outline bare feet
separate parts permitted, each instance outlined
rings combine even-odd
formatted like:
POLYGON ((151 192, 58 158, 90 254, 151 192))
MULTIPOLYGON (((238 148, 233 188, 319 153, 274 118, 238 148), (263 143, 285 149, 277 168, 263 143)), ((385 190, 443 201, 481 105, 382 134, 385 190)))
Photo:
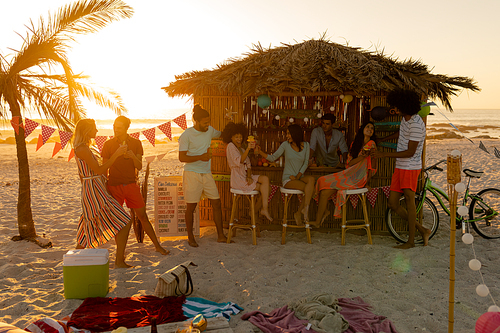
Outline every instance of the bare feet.
POLYGON ((199 247, 199 246, 194 238, 193 239, 189 239, 188 237, 188 244, 192 247, 199 247))
POLYGON ((154 250, 156 250, 156 252, 158 252, 163 255, 166 255, 170 253, 170 251, 166 250, 162 247, 160 247, 162 246, 158 247, 154 250))
POLYGON ((309 221, 308 214, 309 206, 305 206, 302 210, 301 212, 304 216, 304 220, 307 221, 309 221))
POLYGON ((121 261, 119 262, 115 261, 115 268, 129 268, 134 267, 128 264, 123 261, 121 261))
POLYGON ((323 225, 324 222, 326 218, 330 215, 330 211, 326 210, 324 213, 320 223, 319 226, 323 225))
POLYGON ((301 217, 301 212, 298 211, 294 213, 294 218, 297 226, 302 226, 303 224, 301 217))
MULTIPOLYGON (((218 243, 227 243, 227 237, 223 235, 224 236, 219 236, 217 240, 218 243)), ((232 241, 231 239, 230 243, 234 243, 233 239, 232 241)))
POLYGON ((415 245, 416 244, 407 242, 402 244, 392 247, 398 249, 409 249, 415 247, 415 245))
POLYGON ((423 246, 427 246, 428 244, 429 239, 431 234, 431 230, 427 229, 424 230, 426 231, 422 234, 423 242, 423 246))
POLYGON ((268 221, 272 222, 273 220, 273 219, 270 215, 268 210, 266 210, 262 209, 260 212, 260 214, 265 216, 268 220, 268 221))

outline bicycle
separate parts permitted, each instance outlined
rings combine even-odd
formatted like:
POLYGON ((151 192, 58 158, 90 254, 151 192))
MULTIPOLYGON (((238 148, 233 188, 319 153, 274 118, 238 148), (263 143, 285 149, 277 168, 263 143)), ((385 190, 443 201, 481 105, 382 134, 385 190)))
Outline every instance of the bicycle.
MULTIPOLYGON (((468 192, 472 178, 479 179, 484 172, 465 169, 463 171, 468 179, 465 192, 462 201, 462 205, 466 206, 470 199, 470 204, 468 207, 468 218, 460 216, 457 212, 456 222, 457 230, 462 229, 462 233, 471 231, 469 225, 482 237, 488 239, 493 239, 500 238, 500 190, 493 188, 483 189, 476 194, 468 192)), ((448 194, 442 189, 431 181, 429 172, 433 170, 442 171, 444 170, 438 166, 447 160, 441 160, 435 164, 424 169, 422 173, 424 180, 422 190, 415 194, 417 213, 417 221, 432 231, 429 239, 433 237, 437 231, 439 224, 439 215, 436 206, 427 193, 432 194, 446 214, 449 216, 450 212, 444 201, 449 201, 448 194)), ((385 215, 388 230, 395 239, 403 243, 407 242, 408 236, 408 222, 399 217, 388 208, 385 215)), ((417 232, 415 238, 415 243, 423 243, 421 235, 417 232)), ((406 208, 405 199, 402 195, 400 204, 406 208)))

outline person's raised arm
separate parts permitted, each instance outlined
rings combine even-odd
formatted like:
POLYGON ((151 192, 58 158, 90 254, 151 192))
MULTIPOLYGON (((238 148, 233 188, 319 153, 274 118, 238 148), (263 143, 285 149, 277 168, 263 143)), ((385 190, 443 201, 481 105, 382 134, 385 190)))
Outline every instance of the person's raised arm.
POLYGON ((377 139, 376 143, 383 142, 394 139, 398 139, 399 137, 399 131, 397 131, 390 135, 383 138, 377 138, 377 139))
POLYGON ((95 174, 104 174, 115 161, 118 157, 124 154, 127 150, 127 146, 120 146, 112 156, 100 166, 97 161, 94 157, 89 147, 85 145, 81 145, 75 149, 75 153, 77 157, 85 161, 95 174))

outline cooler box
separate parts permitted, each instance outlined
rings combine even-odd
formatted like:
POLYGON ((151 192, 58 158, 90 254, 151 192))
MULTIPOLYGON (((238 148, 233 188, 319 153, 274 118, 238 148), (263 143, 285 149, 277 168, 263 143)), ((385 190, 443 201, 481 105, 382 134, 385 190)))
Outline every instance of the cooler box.
POLYGON ((66 299, 83 299, 89 297, 104 297, 107 295, 109 286, 109 253, 107 249, 82 249, 80 250, 69 250, 63 257, 63 270, 64 294, 66 299))

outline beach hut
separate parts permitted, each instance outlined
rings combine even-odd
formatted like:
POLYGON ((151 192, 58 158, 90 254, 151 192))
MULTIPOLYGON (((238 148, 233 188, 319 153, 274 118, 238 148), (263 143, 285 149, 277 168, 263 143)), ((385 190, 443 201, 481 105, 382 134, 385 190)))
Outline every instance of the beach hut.
MULTIPOLYGON (((410 88, 421 94, 423 102, 427 99, 438 100, 452 112, 451 97, 464 89, 480 91, 473 78, 432 74, 428 66, 417 60, 410 59, 401 61, 378 51, 370 51, 334 43, 323 37, 294 44, 287 44, 267 49, 258 44, 241 57, 229 59, 212 70, 194 71, 176 76, 176 80, 162 89, 171 97, 191 97, 194 103, 199 103, 211 112, 211 125, 220 130, 230 121, 243 122, 248 126, 250 135, 254 135, 265 152, 273 153, 285 139, 286 127, 292 121, 304 126, 307 140, 313 128, 319 125, 319 117, 326 113, 334 113, 337 117, 337 126, 344 134, 349 145, 361 123, 370 119, 370 111, 377 106, 386 106, 385 95, 394 88, 410 88)), ((379 189, 374 206, 368 205, 372 228, 376 232, 385 230, 384 216, 388 200, 381 189, 389 184, 394 167, 395 159, 384 159, 379 164, 378 172, 371 181, 371 186, 379 189)), ((217 181, 223 205, 223 220, 227 223, 231 206, 228 181, 230 172, 224 154, 223 146, 220 141, 213 141, 214 155, 212 162, 212 171, 217 181)), ((377 123, 376 129, 378 137, 383 137, 398 129, 399 115, 389 112, 385 118, 377 123)), ((282 199, 278 191, 273 197, 269 207, 275 220, 271 223, 260 221, 270 229, 279 226, 282 213, 282 199)), ((268 175, 273 184, 280 186, 282 167, 254 165, 254 173, 268 175)), ((208 202, 200 204, 201 221, 212 220, 208 202)), ((318 176, 331 173, 331 168, 309 167, 306 173, 318 176)), ((325 228, 340 228, 340 219, 334 219, 330 216, 326 221, 325 228)), ((361 210, 355 210, 348 202, 348 216, 357 217, 361 210)), ((314 220, 316 208, 314 203, 310 209, 310 218, 314 220)), ((384 151, 392 147, 382 147, 384 151)))

